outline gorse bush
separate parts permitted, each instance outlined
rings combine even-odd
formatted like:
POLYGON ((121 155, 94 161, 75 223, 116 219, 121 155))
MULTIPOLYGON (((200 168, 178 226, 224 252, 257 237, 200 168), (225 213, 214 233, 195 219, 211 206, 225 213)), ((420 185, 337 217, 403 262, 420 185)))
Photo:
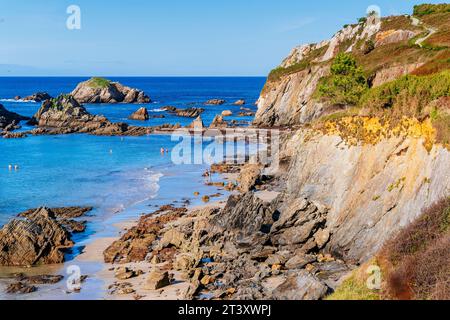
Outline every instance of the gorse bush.
POLYGON ((318 93, 319 97, 328 99, 332 103, 338 105, 356 105, 359 101, 361 96, 368 88, 367 80, 364 75, 362 68, 358 67, 355 59, 351 55, 344 53, 340 53, 335 58, 331 66, 331 75, 322 79, 318 87, 318 93))
POLYGON ((447 70, 440 73, 426 76, 421 76, 407 75, 391 82, 386 83, 378 87, 372 88, 363 95, 359 104, 376 112, 379 111, 383 112, 387 110, 391 111, 391 115, 396 114, 399 116, 414 117, 418 118, 424 116, 423 112, 425 107, 431 102, 439 98, 450 96, 450 71, 447 70))

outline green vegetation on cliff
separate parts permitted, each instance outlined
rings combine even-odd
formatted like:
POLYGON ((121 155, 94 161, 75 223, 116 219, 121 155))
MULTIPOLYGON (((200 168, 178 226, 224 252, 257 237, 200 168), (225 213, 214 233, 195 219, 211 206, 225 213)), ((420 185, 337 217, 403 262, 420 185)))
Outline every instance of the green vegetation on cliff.
POLYGON ((351 55, 344 53, 340 53, 335 58, 331 66, 331 75, 322 79, 318 87, 318 97, 325 98, 329 100, 332 104, 341 105, 345 105, 349 104, 353 105, 357 104, 361 96, 368 88, 367 82, 362 69, 357 64, 355 59, 351 55))
POLYGON ((89 86, 93 88, 105 88, 109 86, 111 82, 107 79, 99 77, 94 77, 89 80, 88 81, 89 86))
POLYGON ((450 96, 450 71, 447 70, 439 73, 426 76, 407 75, 395 80, 369 90, 361 97, 360 105, 376 111, 390 109, 404 116, 411 117, 421 117, 425 108, 429 103, 439 98, 450 96))
POLYGON ((413 14, 420 17, 423 16, 438 13, 445 13, 450 12, 450 4, 421 4, 423 5, 418 5, 414 6, 414 9, 413 14))

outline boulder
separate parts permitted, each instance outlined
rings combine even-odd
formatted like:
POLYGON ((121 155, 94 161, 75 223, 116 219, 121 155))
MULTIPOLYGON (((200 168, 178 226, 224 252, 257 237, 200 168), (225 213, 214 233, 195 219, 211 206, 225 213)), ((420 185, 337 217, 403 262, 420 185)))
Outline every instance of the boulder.
POLYGON ((165 248, 171 246, 178 248, 180 247, 184 240, 184 234, 178 231, 177 229, 173 228, 164 233, 160 241, 160 249, 165 248))
POLYGON ((240 99, 236 101, 232 104, 236 105, 241 106, 246 104, 246 101, 242 99, 240 99))
POLYGON ((152 101, 143 91, 125 86, 117 82, 113 82, 107 79, 94 77, 86 81, 79 83, 75 89, 70 94, 80 103, 121 103, 119 102, 128 103, 148 103, 152 101))
POLYGON ((232 116, 233 112, 232 114, 232 111, 228 110, 223 110, 225 111, 222 111, 221 115, 224 117, 228 116, 232 116))
POLYGON ((0 231, 0 265, 7 266, 30 266, 40 264, 54 264, 64 262, 64 249, 72 247, 73 243, 68 232, 59 224, 54 215, 49 209, 43 207, 38 209, 32 214, 23 219, 14 219, 4 226, 0 231))
POLYGON ((300 270, 300 271, 289 274, 285 281, 275 289, 272 293, 273 299, 282 300, 318 300, 325 296, 328 290, 327 286, 320 282, 319 279, 304 270, 300 270))
POLYGON ((206 100, 205 105, 221 105, 225 103, 226 101, 222 99, 211 99, 207 101, 206 100))
POLYGON ((237 179, 238 187, 239 191, 243 192, 244 193, 249 191, 253 189, 258 181, 260 177, 261 173, 261 166, 257 164, 247 164, 242 167, 242 168, 237 179))
POLYGON ((170 285, 170 281, 169 274, 167 271, 163 272, 159 271, 152 271, 149 275, 144 286, 144 289, 149 290, 156 290, 167 286, 170 285))
POLYGON ((130 115, 129 119, 132 120, 138 120, 145 121, 149 119, 149 116, 147 108, 143 107, 140 108, 132 114, 130 115))
MULTIPOLYGON (((53 98, 47 93, 45 92, 38 92, 34 94, 23 98, 21 99, 24 101, 29 101, 40 102, 51 99, 53 98)), ((18 100, 17 98, 16 100, 18 100)), ((20 97, 19 98, 20 100, 20 97)))

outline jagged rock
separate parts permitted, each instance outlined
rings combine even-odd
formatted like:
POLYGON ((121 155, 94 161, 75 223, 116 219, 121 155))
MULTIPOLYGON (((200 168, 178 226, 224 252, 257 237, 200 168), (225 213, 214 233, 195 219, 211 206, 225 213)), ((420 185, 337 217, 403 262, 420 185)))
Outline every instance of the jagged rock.
POLYGON ((319 229, 314 235, 314 239, 319 249, 323 248, 328 241, 330 237, 330 231, 327 229, 319 229))
MULTIPOLYGON (((53 98, 47 93, 45 92, 38 92, 34 94, 23 98, 21 99, 24 101, 29 101, 40 102, 51 99, 53 98)), ((16 100, 18 100, 17 98, 16 100)), ((20 97, 19 98, 20 100, 20 97)))
POLYGON ((322 283, 314 276, 304 270, 300 270, 300 271, 292 273, 288 275, 287 279, 272 292, 272 298, 279 300, 317 300, 321 298, 326 294, 328 289, 327 286, 322 283))
POLYGON ((226 101, 222 99, 211 99, 207 101, 206 100, 205 105, 221 105, 225 103, 226 101))
POLYGON ((136 277, 143 273, 140 270, 137 272, 128 268, 129 267, 120 267, 122 268, 118 268, 118 269, 115 273, 115 277, 120 280, 126 280, 135 277, 136 277))
MULTIPOLYGON (((97 135, 143 135, 149 133, 149 129, 144 127, 136 127, 130 126, 125 123, 112 123, 103 116, 97 115, 92 115, 71 96, 62 95, 54 99, 44 101, 41 107, 28 124, 37 125, 44 130, 39 134, 48 133, 60 134, 77 133, 87 133, 97 135)), ((32 134, 38 134, 36 131, 32 134)))
POLYGON ((144 286, 145 289, 150 290, 156 290, 167 286, 170 285, 170 281, 169 274, 167 271, 163 272, 159 271, 152 271, 149 275, 144 286))
POLYGON ((204 124, 202 119, 201 116, 198 116, 189 126, 189 128, 193 129, 197 129, 201 130, 204 129, 204 124))
POLYGON ((141 107, 131 115, 130 115, 129 119, 132 120, 138 120, 145 121, 149 119, 149 116, 147 108, 143 107, 141 107))
POLYGON ((271 230, 271 239, 274 244, 283 245, 301 244, 307 242, 310 238, 313 242, 312 236, 326 221, 326 211, 322 210, 315 205, 303 199, 295 199, 287 205, 286 209, 281 211, 282 212, 279 220, 274 223, 271 230))
POLYGON ((272 222, 272 217, 273 211, 268 203, 265 203, 251 192, 241 195, 232 195, 229 197, 225 207, 219 214, 212 219, 212 224, 220 227, 228 231, 233 230, 245 237, 254 235, 257 233, 262 231, 267 232, 267 228, 272 222))
POLYGON ((209 127, 210 128, 223 128, 227 127, 227 123, 223 118, 221 115, 216 115, 213 120, 209 127))
POLYGON ((147 103, 151 102, 150 98, 142 91, 125 86, 117 82, 112 82, 106 79, 98 78, 91 78, 90 80, 79 83, 75 89, 70 94, 80 103, 118 103, 122 102, 127 103, 147 103))
POLYGON ((164 106, 160 108, 162 109, 161 110, 169 112, 175 112, 179 109, 174 106, 164 106))
POLYGON ((255 113, 251 111, 248 111, 244 112, 239 112, 238 115, 240 117, 251 117, 255 115, 255 113))
POLYGON ((28 120, 30 118, 25 117, 13 112, 11 112, 4 108, 4 106, 0 104, 0 131, 12 125, 7 131, 9 131, 15 127, 20 121, 24 120, 28 120))
POLYGON ((164 233, 163 237, 160 241, 160 249, 165 248, 171 246, 173 246, 177 248, 180 247, 184 240, 184 234, 173 228, 164 233))
POLYGON ((261 165, 257 164, 247 164, 242 167, 238 177, 237 180, 238 186, 238 190, 244 193, 250 191, 254 188, 258 181, 260 177, 261 173, 261 165))
POLYGON ((236 105, 241 106, 246 104, 246 101, 242 99, 240 99, 236 101, 232 104, 236 105))
POLYGON ((0 231, 0 265, 9 266, 29 266, 39 264, 54 264, 64 262, 64 254, 62 250, 73 246, 69 233, 58 223, 53 213, 48 208, 41 208, 36 210, 33 214, 28 215, 25 219, 14 219, 4 226, 0 231))
POLYGON ((26 294, 31 293, 37 291, 37 289, 35 286, 31 286, 23 283, 21 282, 16 282, 11 284, 6 288, 6 292, 12 294, 12 293, 17 294, 26 294))
POLYGON ((54 284, 60 282, 64 277, 61 275, 42 275, 30 276, 20 275, 18 278, 19 282, 27 284, 54 284))
POLYGON ((377 33, 375 40, 375 47, 379 47, 380 46, 409 40, 416 36, 416 33, 412 31, 408 30, 390 30, 386 31, 377 33))
POLYGON ((224 117, 228 116, 232 116, 233 115, 232 111, 228 110, 223 110, 225 111, 222 111, 221 115, 224 117))
POLYGON ((200 116, 200 114, 204 112, 204 110, 203 108, 199 108, 191 107, 193 108, 183 109, 176 109, 175 112, 177 116, 184 117, 194 118, 200 116))
POLYGON ((285 267, 288 269, 301 269, 307 265, 315 261, 316 261, 316 257, 312 255, 308 255, 298 254, 291 258, 285 263, 285 267))

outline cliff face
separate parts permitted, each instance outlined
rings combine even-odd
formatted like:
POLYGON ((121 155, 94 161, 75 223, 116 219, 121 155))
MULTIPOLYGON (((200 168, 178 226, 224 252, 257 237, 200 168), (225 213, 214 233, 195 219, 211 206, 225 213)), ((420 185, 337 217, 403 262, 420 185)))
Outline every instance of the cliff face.
POLYGON ((326 226, 332 235, 326 249, 335 255, 340 256, 349 261, 364 262, 376 253, 388 237, 417 218, 422 210, 450 193, 450 151, 440 146, 434 146, 430 152, 425 149, 423 139, 407 137, 385 139, 375 145, 368 145, 347 146, 341 137, 333 135, 316 135, 310 138, 310 132, 301 130, 287 143, 292 159, 287 175, 286 192, 289 198, 306 198, 329 207, 326 226))
MULTIPOLYGON (((326 229, 331 236, 324 250, 348 262, 361 263, 366 261, 376 253, 387 239, 420 215, 421 211, 441 199, 450 195, 450 152, 448 146, 448 124, 450 120, 442 99, 435 100, 439 105, 434 116, 429 107, 420 115, 407 114, 408 110, 416 108, 409 103, 413 100, 422 101, 431 95, 431 87, 422 92, 423 96, 406 96, 417 94, 418 90, 413 84, 403 92, 395 107, 382 105, 378 110, 380 117, 370 115, 372 106, 363 105, 351 106, 343 105, 337 106, 317 97, 317 87, 322 78, 330 74, 331 61, 340 52, 351 53, 368 78, 368 88, 377 88, 406 74, 431 75, 450 68, 441 57, 450 56, 447 43, 442 36, 448 28, 448 23, 441 23, 450 13, 443 13, 438 16, 431 15, 419 18, 406 16, 382 18, 378 21, 370 17, 366 22, 345 27, 330 40, 316 45, 306 45, 295 48, 279 67, 272 71, 258 101, 258 111, 253 124, 261 127, 286 126, 291 128, 295 125, 301 128, 282 144, 281 159, 290 160, 288 169, 276 173, 285 186, 282 194, 286 204, 304 198, 327 208, 326 229), (440 117, 440 129, 432 123, 440 117), (440 50, 428 50, 432 47, 440 46, 440 50), (445 135, 446 139, 436 138, 445 135), (339 113, 346 114, 344 119, 339 113)), ((439 82, 444 89, 441 95, 448 98, 448 82, 439 82)), ((380 91, 380 95, 388 95, 388 91, 380 91)), ((416 79, 418 84, 427 78, 416 79)))

